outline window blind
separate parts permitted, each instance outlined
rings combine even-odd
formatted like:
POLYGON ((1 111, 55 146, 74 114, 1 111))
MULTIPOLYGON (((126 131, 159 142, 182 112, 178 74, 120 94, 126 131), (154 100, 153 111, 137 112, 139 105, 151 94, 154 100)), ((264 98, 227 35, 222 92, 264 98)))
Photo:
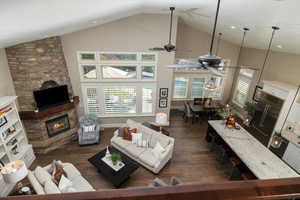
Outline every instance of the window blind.
POLYGON ((153 109, 153 99, 152 95, 153 93, 153 89, 151 88, 143 88, 142 91, 142 112, 145 113, 152 113, 153 109))
POLYGON ((98 114, 100 111, 100 107, 97 97, 98 96, 97 93, 97 88, 86 88, 86 92, 87 96, 86 98, 87 102, 87 109, 89 114, 98 114))
POLYGON ((105 114, 125 114, 136 113, 136 89, 133 87, 112 87, 108 88, 104 88, 104 99, 105 97, 104 104, 105 114))
POLYGON ((247 100, 247 97, 249 89, 251 83, 251 79, 241 76, 240 76, 238 80, 237 89, 236 87, 236 92, 234 100, 239 104, 243 106, 244 106, 247 100))
POLYGON ((204 94, 203 93, 203 89, 204 91, 203 87, 205 83, 206 79, 204 78, 192 78, 192 89, 191 94, 192 98, 202 98, 204 94))
POLYGON ((183 77, 176 77, 175 79, 174 94, 174 98, 185 98, 187 97, 188 83, 188 79, 183 77))

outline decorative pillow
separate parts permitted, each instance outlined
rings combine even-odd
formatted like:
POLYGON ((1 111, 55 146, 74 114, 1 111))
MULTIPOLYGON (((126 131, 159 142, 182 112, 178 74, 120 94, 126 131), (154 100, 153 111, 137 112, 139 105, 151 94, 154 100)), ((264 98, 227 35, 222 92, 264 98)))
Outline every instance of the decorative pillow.
POLYGON ((95 131, 95 125, 92 125, 88 126, 84 126, 83 128, 85 133, 86 132, 91 132, 95 131))
POLYGON ((132 139, 132 133, 136 133, 137 131, 137 130, 135 127, 134 129, 124 128, 124 132, 123 139, 131 141, 132 139))
POLYGON ((119 128, 118 129, 118 136, 123 138, 124 134, 124 129, 125 128, 121 127, 119 128))
POLYGON ((39 166, 34 170, 34 174, 39 183, 44 186, 47 181, 51 181, 51 175, 43 168, 39 166))
POLYGON ((143 142, 142 137, 142 133, 138 133, 140 134, 137 134, 137 145, 138 147, 142 147, 143 142))
POLYGON ((58 185, 59 190, 63 193, 74 192, 76 192, 76 190, 73 185, 72 181, 71 181, 68 179, 63 175, 62 174, 60 181, 58 185))
POLYGON ((61 193, 57 186, 50 180, 51 181, 48 181, 45 183, 44 190, 46 194, 54 194, 61 193))
POLYGON ((165 153, 165 150, 161 145, 159 142, 157 142, 154 148, 151 150, 155 157, 159 159, 161 158, 161 155, 164 151, 165 153))
POLYGON ((53 168, 52 179, 55 184, 58 185, 63 174, 66 178, 67 177, 67 173, 64 171, 63 167, 56 162, 53 163, 53 168))
POLYGON ((142 133, 133 133, 132 136, 132 143, 135 144, 137 145, 135 146, 141 147, 142 145, 142 133))

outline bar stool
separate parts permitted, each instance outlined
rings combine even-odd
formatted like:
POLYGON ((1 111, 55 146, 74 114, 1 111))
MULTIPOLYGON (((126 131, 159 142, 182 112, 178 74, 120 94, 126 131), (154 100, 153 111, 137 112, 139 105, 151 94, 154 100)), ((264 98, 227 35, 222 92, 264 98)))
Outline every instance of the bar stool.
POLYGON ((242 165, 242 161, 237 157, 235 156, 231 156, 229 157, 230 171, 229 176, 229 180, 242 180, 241 172, 240 169, 242 165))

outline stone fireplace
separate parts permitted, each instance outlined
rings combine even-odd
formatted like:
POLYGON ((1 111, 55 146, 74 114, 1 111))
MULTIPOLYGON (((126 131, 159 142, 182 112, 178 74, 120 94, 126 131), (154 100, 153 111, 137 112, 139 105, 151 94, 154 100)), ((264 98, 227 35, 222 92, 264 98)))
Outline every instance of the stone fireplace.
POLYGON ((18 101, 20 110, 20 115, 25 127, 29 143, 33 145, 34 149, 37 153, 45 153, 60 147, 65 144, 71 141, 74 137, 78 129, 78 118, 76 108, 79 102, 79 98, 76 96, 72 102, 47 109, 39 112, 35 112, 33 91, 37 90, 50 88, 59 85, 67 85, 69 93, 72 93, 72 88, 65 60, 60 37, 53 37, 40 40, 21 44, 6 48, 7 57, 15 88, 16 93, 18 97, 18 101))

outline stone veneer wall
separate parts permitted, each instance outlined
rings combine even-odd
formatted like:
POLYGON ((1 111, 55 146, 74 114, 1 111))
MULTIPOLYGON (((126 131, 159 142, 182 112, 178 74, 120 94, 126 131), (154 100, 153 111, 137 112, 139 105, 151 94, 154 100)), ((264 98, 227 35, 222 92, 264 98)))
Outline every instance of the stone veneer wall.
MULTIPOLYGON (((34 111, 32 104, 34 102, 33 93, 34 90, 39 90, 44 82, 47 81, 52 80, 56 82, 60 85, 68 85, 69 92, 72 92, 72 88, 60 38, 61 37, 52 37, 41 40, 29 42, 6 48, 8 63, 14 84, 16 93, 18 97, 18 102, 20 107, 20 111, 34 111)), ((33 146, 36 153, 46 153, 60 147, 64 144, 69 143, 75 135, 78 128, 78 120, 76 108, 73 108, 69 110, 63 110, 55 114, 39 119, 23 119, 23 121, 29 141, 33 146), (47 131, 45 122, 49 120, 65 114, 68 114, 70 125, 70 130, 50 138, 47 131)))
POLYGON ((8 63, 14 84, 16 93, 21 111, 28 111, 33 110, 32 103, 34 102, 33 95, 33 91, 40 89, 43 82, 50 80, 55 80, 59 85, 67 84, 70 92, 72 92, 72 89, 67 67, 63 51, 60 37, 51 37, 46 39, 29 42, 13 46, 6 48, 8 63))

